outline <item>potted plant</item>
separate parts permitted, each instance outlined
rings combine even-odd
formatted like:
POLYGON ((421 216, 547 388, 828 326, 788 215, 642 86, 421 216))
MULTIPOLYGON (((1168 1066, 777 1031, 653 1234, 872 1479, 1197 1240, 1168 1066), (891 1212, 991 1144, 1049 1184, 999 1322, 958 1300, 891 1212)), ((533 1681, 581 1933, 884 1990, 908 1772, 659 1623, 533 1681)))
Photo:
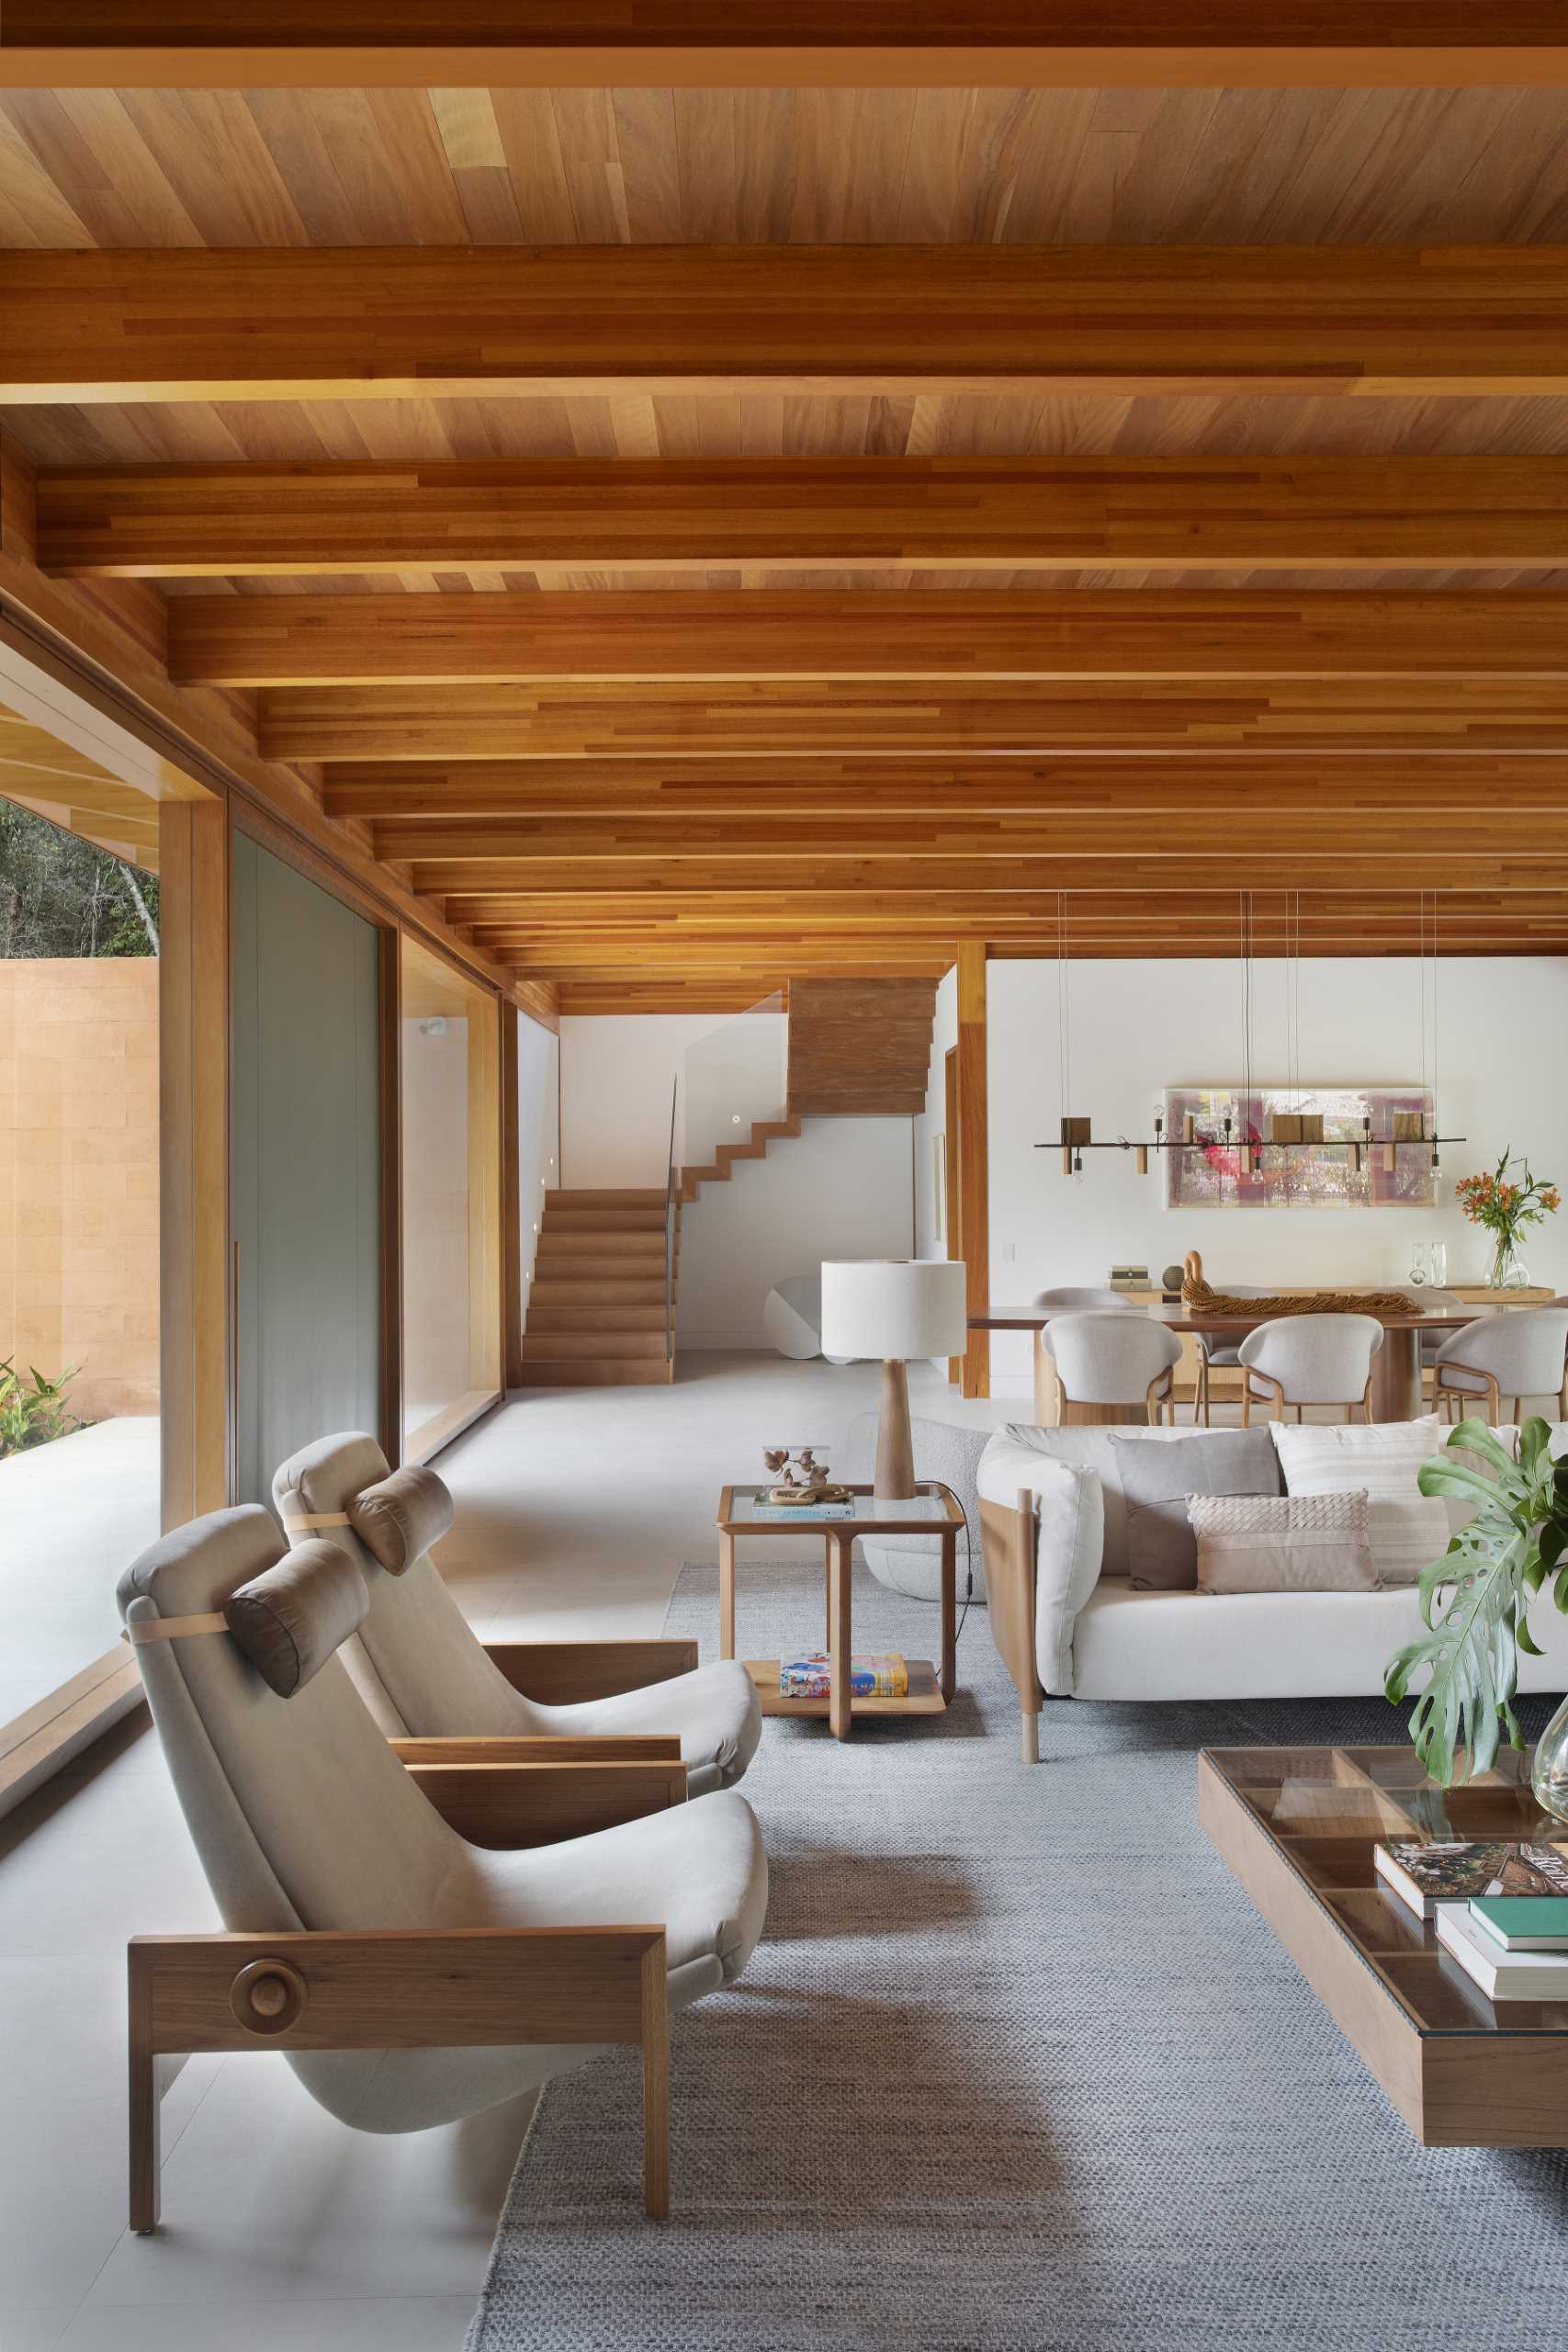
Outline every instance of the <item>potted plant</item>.
MULTIPOLYGON (((1554 1605, 1568 1615, 1568 1462, 1551 1459, 1547 1421, 1533 1417, 1522 1425, 1516 1462, 1484 1422, 1467 1419, 1451 1430, 1445 1449, 1420 1466, 1418 1484, 1425 1496, 1457 1498, 1477 1506, 1476 1516, 1451 1538, 1445 1555, 1423 1569, 1419 1581, 1422 1619, 1428 1632, 1398 1651, 1385 1668, 1385 1694, 1397 1704, 1408 1697, 1412 1675, 1427 1669, 1408 1724, 1415 1750, 1430 1776, 1445 1788, 1493 1767, 1505 1732, 1512 1747, 1525 1746, 1514 1708, 1519 1654, 1542 1655, 1527 1623, 1529 1604, 1550 1577, 1554 1605)), ((1566 1699, 1538 1741, 1531 1781, 1539 1803, 1559 1819, 1568 1820, 1568 1705, 1566 1699)))
POLYGON ((81 1425, 68 1403, 69 1384, 80 1366, 68 1366, 52 1382, 32 1366, 26 1376, 17 1372, 13 1359, 0 1360, 0 1458, 40 1445, 81 1425))
POLYGON ((1528 1283, 1528 1274, 1517 1255, 1518 1238, 1526 1227, 1541 1221, 1560 1206, 1561 1195, 1554 1183, 1534 1180, 1527 1159, 1519 1160, 1523 1180, 1507 1181, 1512 1151, 1506 1147, 1495 1168, 1463 1178, 1455 1188, 1465 1218, 1493 1233, 1496 1240, 1487 1284, 1495 1288, 1520 1287, 1528 1283))

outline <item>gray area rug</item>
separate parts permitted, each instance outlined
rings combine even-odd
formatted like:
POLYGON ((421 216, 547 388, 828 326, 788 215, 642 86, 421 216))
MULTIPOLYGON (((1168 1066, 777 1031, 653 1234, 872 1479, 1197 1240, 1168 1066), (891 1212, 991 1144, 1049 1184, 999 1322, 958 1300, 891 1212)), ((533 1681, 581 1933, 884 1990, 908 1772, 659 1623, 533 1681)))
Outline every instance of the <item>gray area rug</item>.
MULTIPOLYGON (((1261 1702, 1242 1707, 1048 1705, 1037 1770, 1016 1760, 1016 1706, 978 1609, 959 1643, 959 1697, 945 1717, 863 1724, 841 1747, 816 1722, 772 1721, 744 1786, 761 1820, 773 1868, 769 1930, 744 1980, 677 2021, 673 2041, 672 2222, 648 2223, 639 2205, 640 2106, 636 2053, 608 2055, 547 2089, 505 2206, 468 2352, 817 2352, 818 2346, 1159 2352, 1557 2352, 1568 2337, 1568 2155, 1419 2149, 1196 1826, 1193 1754, 1201 1745, 1393 1739, 1401 1724, 1382 1702, 1261 1702)), ((739 1648, 750 1657, 798 1651, 820 1638, 821 1571, 742 1563, 739 1648)), ((856 1646, 931 1656, 936 1613, 856 1574, 856 1646)), ((667 1623, 716 1654, 716 1572, 686 1568, 667 1623)))

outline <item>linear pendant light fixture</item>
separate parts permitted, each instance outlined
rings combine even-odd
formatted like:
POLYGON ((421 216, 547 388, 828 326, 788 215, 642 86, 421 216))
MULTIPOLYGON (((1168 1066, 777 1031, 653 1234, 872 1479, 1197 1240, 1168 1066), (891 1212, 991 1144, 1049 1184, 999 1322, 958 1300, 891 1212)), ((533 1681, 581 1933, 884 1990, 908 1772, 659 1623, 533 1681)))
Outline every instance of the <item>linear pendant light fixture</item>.
POLYGON ((1462 1136, 1441 1136, 1438 1114, 1438 892, 1418 895, 1418 962, 1422 1091, 1427 1091, 1427 942, 1430 937, 1430 1085, 1433 1132, 1427 1135, 1426 1114, 1393 1114, 1394 1133, 1373 1136, 1370 1114, 1364 1115, 1359 1137, 1324 1139, 1321 1114, 1302 1112, 1300 1065, 1300 893, 1284 893, 1287 1050, 1286 1088, 1293 1108, 1288 1113, 1271 1114, 1268 1139, 1254 1136, 1246 1123, 1252 1089, 1253 968, 1256 939, 1254 894, 1238 893, 1238 962, 1241 988, 1241 1135, 1232 1115, 1224 1117, 1222 1138, 1189 1133, 1179 1138, 1166 1136, 1163 1114, 1156 1110, 1152 1138, 1096 1141, 1089 1117, 1071 1114, 1066 1107, 1071 1100, 1071 1021, 1066 893, 1056 892, 1060 1133, 1058 1144, 1036 1143, 1034 1149, 1060 1148, 1063 1174, 1082 1179, 1086 1151, 1130 1151, 1141 1175, 1148 1172, 1150 1154, 1208 1150, 1217 1140, 1238 1149, 1247 1173, 1258 1173, 1265 1148, 1278 1151, 1345 1149, 1358 1173, 1371 1150, 1382 1148, 1387 1170, 1393 1171, 1398 1148, 1418 1142, 1429 1146, 1432 1170, 1439 1169, 1439 1145, 1467 1140, 1462 1136))

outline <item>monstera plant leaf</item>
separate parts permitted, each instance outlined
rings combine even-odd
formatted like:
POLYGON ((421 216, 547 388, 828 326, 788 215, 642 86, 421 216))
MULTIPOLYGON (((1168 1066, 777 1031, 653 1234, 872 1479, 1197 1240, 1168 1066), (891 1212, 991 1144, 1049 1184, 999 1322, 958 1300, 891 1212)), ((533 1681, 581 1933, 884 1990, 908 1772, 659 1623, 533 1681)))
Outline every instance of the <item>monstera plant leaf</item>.
POLYGON ((1551 1462, 1547 1422, 1534 1418, 1521 1429, 1518 1461, 1514 1461, 1484 1423, 1465 1419, 1450 1434, 1446 1450, 1422 1465, 1417 1483, 1427 1496, 1454 1496, 1476 1506, 1476 1515, 1419 1579, 1422 1618, 1428 1633, 1398 1651, 1385 1668, 1385 1693, 1395 1704, 1408 1697, 1413 1676, 1427 1675, 1409 1720, 1412 1742, 1426 1770, 1443 1786, 1452 1785, 1461 1753, 1467 1758, 1464 1778, 1492 1768, 1505 1731, 1516 1749, 1524 1744, 1513 1707, 1520 1652, 1540 1655, 1528 1625, 1528 1602, 1554 1566, 1553 1600, 1568 1611, 1568 1561, 1558 1566, 1568 1545, 1568 1465, 1551 1462))

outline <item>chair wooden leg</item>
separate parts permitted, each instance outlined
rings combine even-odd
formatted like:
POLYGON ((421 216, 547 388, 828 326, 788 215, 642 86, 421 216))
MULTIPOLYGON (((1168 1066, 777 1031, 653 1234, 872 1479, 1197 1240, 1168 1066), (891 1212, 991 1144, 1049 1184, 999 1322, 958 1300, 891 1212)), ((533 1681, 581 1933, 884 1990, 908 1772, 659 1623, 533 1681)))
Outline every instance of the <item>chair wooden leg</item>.
POLYGON ((1039 1761, 1039 1714, 1025 1708, 1021 1714, 1021 1760, 1027 1765, 1037 1765, 1039 1761))
POLYGON ((1251 1392, 1250 1380, 1244 1376, 1241 1392, 1242 1412, 1242 1428, 1250 1428, 1250 1412, 1251 1392))
POLYGON ((649 2219, 668 2220, 671 2208, 669 2127, 670 2046, 667 1980, 663 1949, 660 1948, 644 1955, 641 1977, 641 2038, 643 2078, 645 2208, 649 2219))
POLYGON ((150 1984, 131 1971, 129 2021, 129 2119, 130 2231, 147 2235, 157 2229, 160 2212, 161 2157, 161 2124, 157 2066, 149 2031, 150 1984))

